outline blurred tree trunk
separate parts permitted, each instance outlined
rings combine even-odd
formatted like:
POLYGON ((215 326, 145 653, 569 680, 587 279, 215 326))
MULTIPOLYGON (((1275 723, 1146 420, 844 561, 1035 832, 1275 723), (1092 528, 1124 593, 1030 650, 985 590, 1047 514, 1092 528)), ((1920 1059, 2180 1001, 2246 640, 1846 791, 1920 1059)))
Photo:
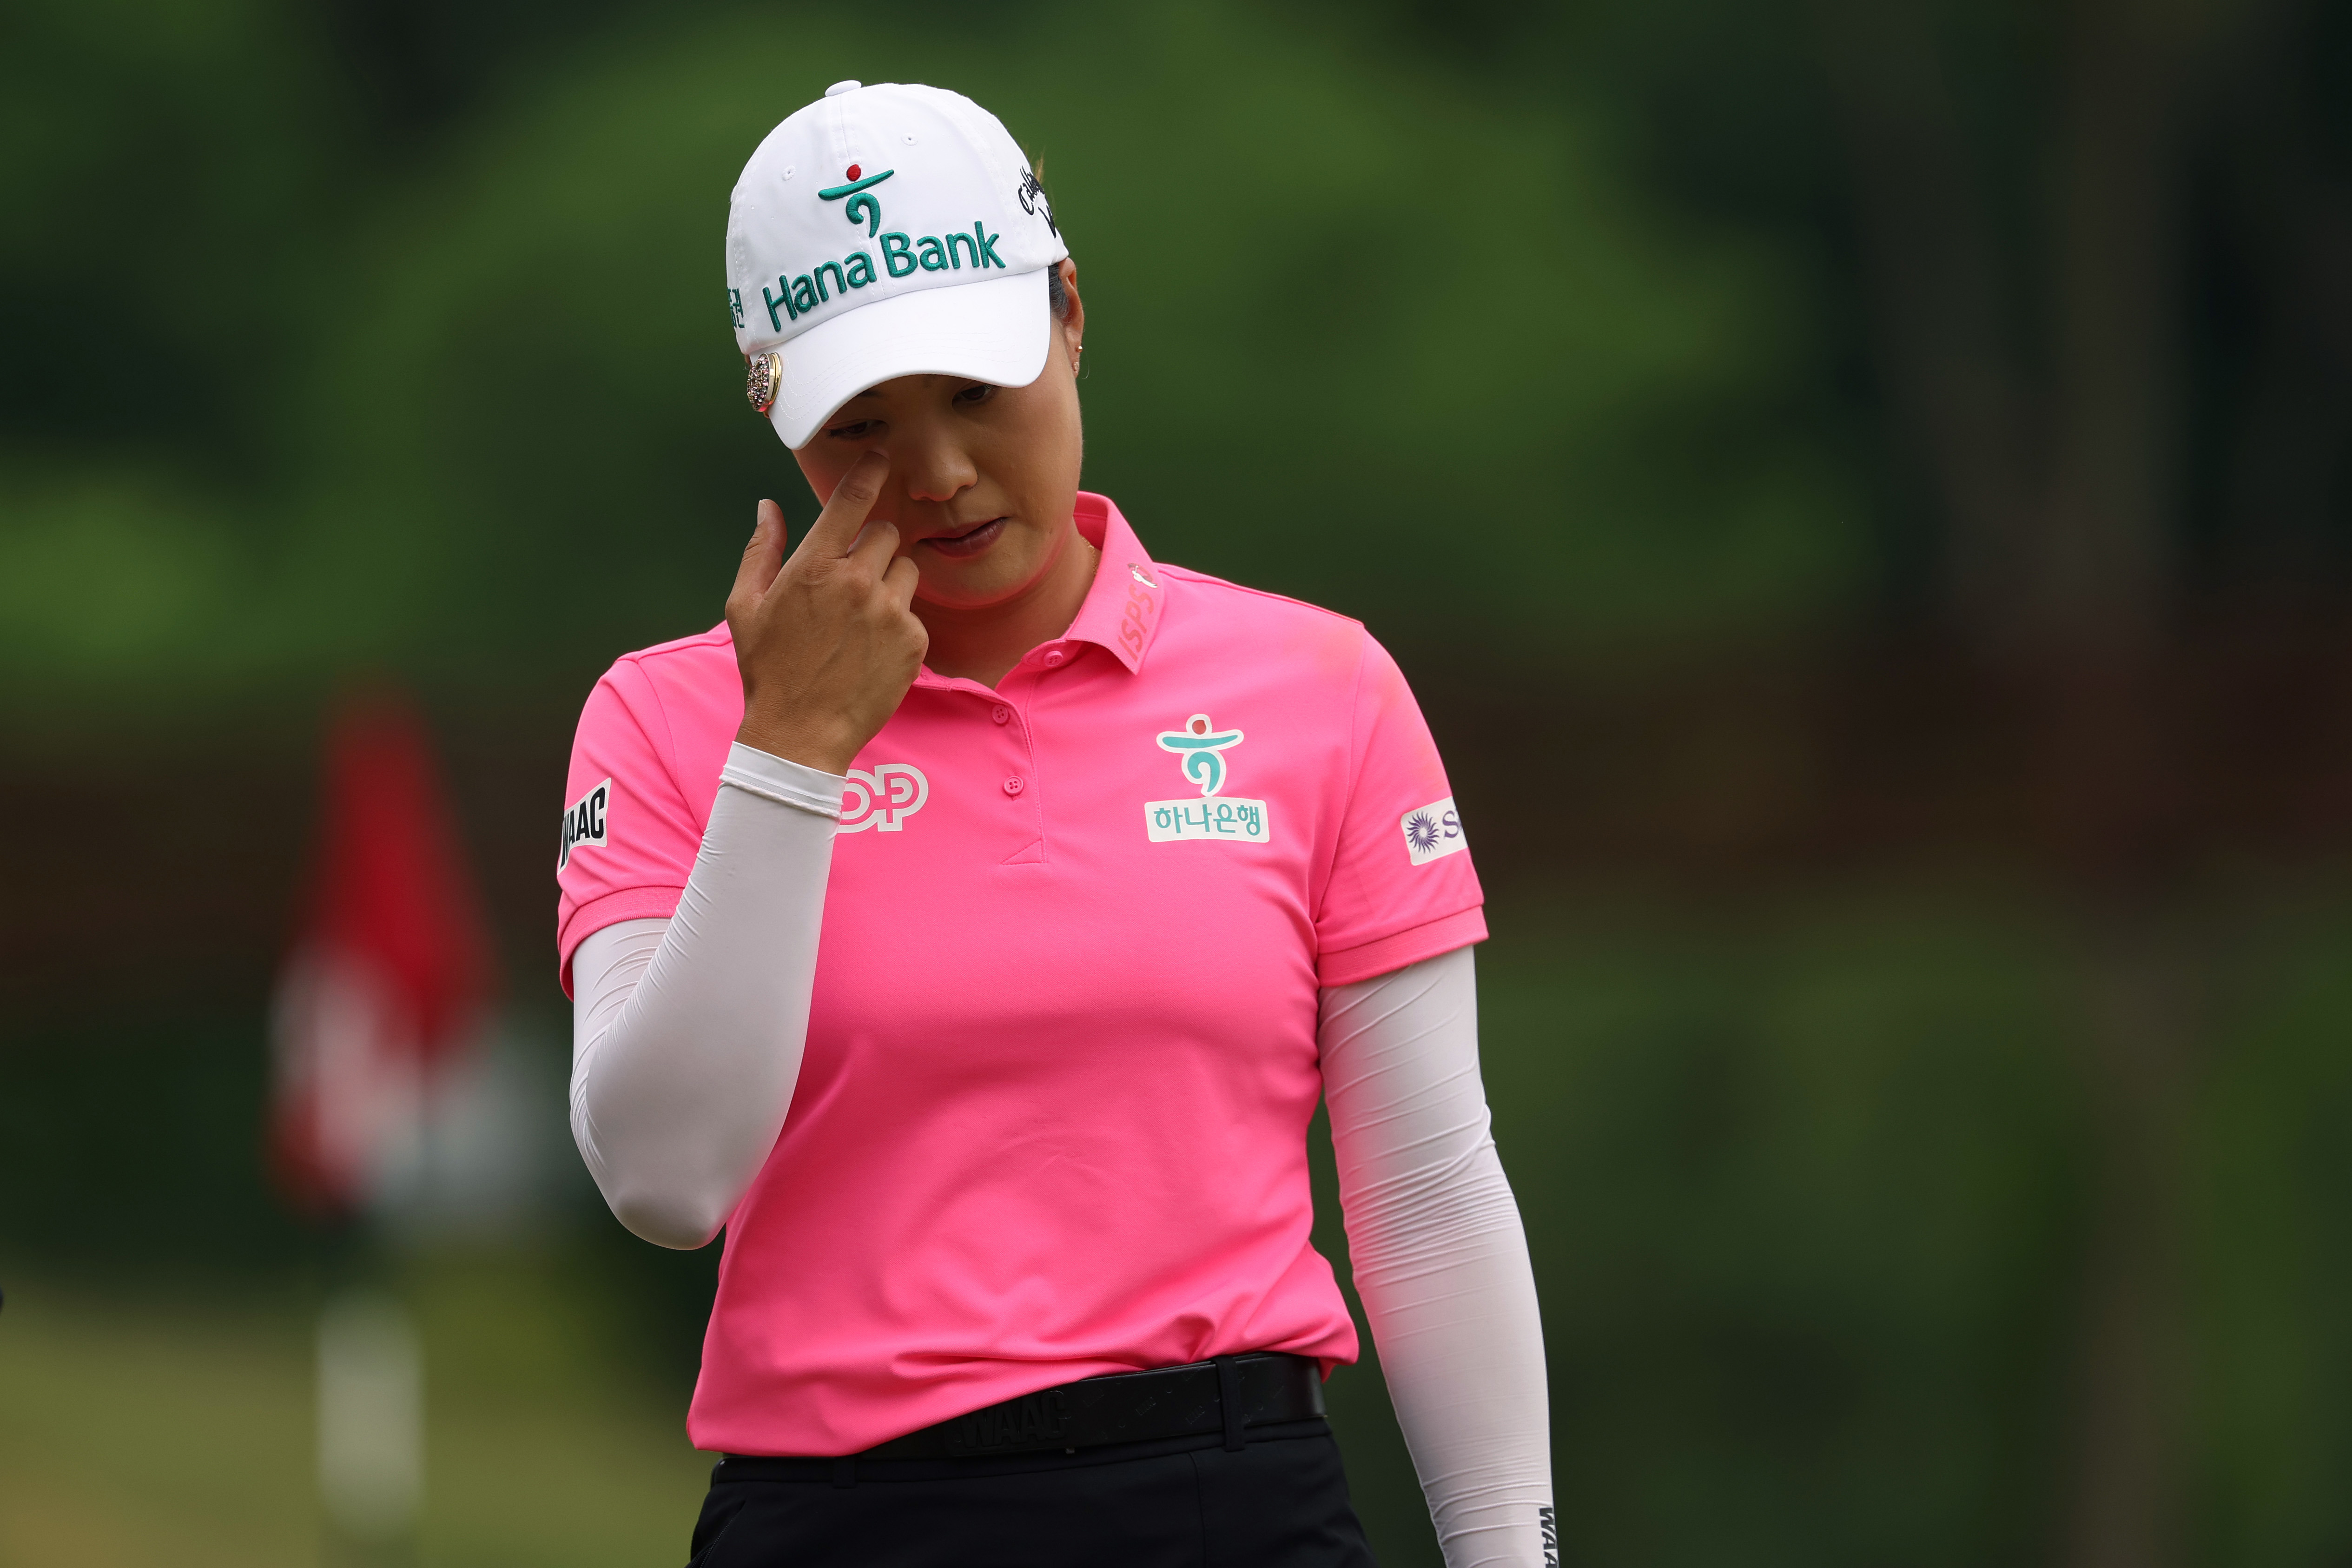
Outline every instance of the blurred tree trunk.
POLYGON ((2166 782, 2179 772, 2159 679, 2179 596, 2175 513, 2182 476, 2181 162, 2175 132, 2190 40, 2185 18, 2141 0, 2076 0, 2063 74, 2052 279, 2055 428, 2044 531, 2030 570, 2026 642, 2055 664, 2046 759, 2056 828, 2084 909, 2088 994, 2083 1037, 2096 1142, 2076 1375, 2072 1488, 2065 1520, 2065 1560, 2078 1568, 2151 1568, 2180 1558, 2183 1397, 2189 1359, 2183 1106, 2194 1070, 2204 952, 2165 941, 2179 897, 2167 830, 2166 782))
POLYGON ((2157 1568, 2181 1557, 2182 1387, 2188 1369, 2185 1107, 2193 1082, 2207 955, 2192 937, 2172 784, 2180 768, 2163 679, 2179 617, 2176 509, 2181 489, 2183 333, 2180 118, 2200 68, 2217 48, 2222 15, 2187 0, 2074 0, 2067 17, 2052 116, 2054 170, 2042 247, 1999 244, 1938 47, 1937 10, 1923 0, 1816 0, 1815 16, 1846 135, 1884 380, 1937 489, 1947 530, 1948 603, 1963 637, 2011 670, 2034 708, 2048 830, 2078 919, 2084 1079, 2092 1096, 2093 1186, 2083 1265, 2062 1556, 2078 1568, 2157 1568), (2031 279, 2040 309, 2004 307, 2008 278, 2031 279), (2044 353, 2026 353, 2025 321, 2045 323, 2044 353))
POLYGON ((1945 517, 1944 574, 1958 619, 1983 633, 2011 624, 2039 512, 2032 400, 2003 297, 2005 276, 1982 189, 1937 47, 1932 16, 1919 0, 1814 0, 1814 13, 1852 164, 1857 223, 1884 386, 1899 420, 1927 469, 1945 517))
POLYGON ((2224 145, 2232 224, 2267 326, 2248 372, 2245 401, 2230 439, 2221 522, 2232 574, 2257 584, 2269 603, 2307 601, 2328 582, 2335 562, 2329 519, 2345 431, 2352 428, 2352 190, 2327 163, 2332 136, 2316 93, 2280 90, 2324 45, 2317 37, 2317 7, 2307 4, 2271 7, 2255 20, 2231 96, 2231 123, 2224 145))

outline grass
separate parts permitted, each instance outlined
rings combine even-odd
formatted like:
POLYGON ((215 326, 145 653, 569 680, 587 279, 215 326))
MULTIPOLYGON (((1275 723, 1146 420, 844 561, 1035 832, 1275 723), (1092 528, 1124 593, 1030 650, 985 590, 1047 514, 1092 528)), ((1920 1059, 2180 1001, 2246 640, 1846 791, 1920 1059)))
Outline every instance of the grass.
MULTIPOLYGON (((312 1485, 310 1321, 300 1285, 236 1300, 145 1299, 18 1279, 0 1321, 0 1564, 7 1568, 263 1568, 319 1563, 324 1547, 312 1485)), ((416 1542, 419 1568, 631 1565, 681 1562, 709 1465, 685 1440, 681 1412, 614 1371, 584 1314, 569 1305, 560 1272, 525 1259, 476 1257, 417 1263, 406 1280, 427 1348, 428 1462, 425 1506, 416 1542)))

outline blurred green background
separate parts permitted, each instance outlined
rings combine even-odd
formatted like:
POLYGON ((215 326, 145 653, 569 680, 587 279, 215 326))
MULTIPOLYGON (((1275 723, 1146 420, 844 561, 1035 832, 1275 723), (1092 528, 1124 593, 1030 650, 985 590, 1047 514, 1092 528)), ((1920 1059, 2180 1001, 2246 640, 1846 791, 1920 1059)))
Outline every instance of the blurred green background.
MULTIPOLYGON (((1155 555, 1360 616, 1400 657, 1445 749, 1493 902, 1481 973, 1496 1132, 1525 1212, 1547 1319, 1563 1557, 1570 1563, 2343 1564, 2352 1549, 2352 9, 2315 0, 1685 0, 814 6, 574 0, 16 0, 0 26, 0 1565, 315 1562, 309 1371, 321 1251, 264 1179, 267 1007, 310 826, 320 714, 356 682, 398 680, 431 716, 505 958, 487 1166, 397 1239, 397 1278, 424 1325, 431 1428, 424 1563, 680 1562, 704 1475, 681 1426, 716 1257, 659 1253, 611 1222, 567 1146, 548 855, 577 704, 615 653, 712 625, 758 497, 813 511, 788 456, 743 405, 718 258, 728 189, 761 134, 837 78, 930 81, 975 96, 1040 160, 1088 302, 1087 484, 1115 496, 1155 555)), ((1427 1519, 1370 1362, 1331 1386, 1357 1496, 1386 1563, 1435 1563, 1427 1519)))

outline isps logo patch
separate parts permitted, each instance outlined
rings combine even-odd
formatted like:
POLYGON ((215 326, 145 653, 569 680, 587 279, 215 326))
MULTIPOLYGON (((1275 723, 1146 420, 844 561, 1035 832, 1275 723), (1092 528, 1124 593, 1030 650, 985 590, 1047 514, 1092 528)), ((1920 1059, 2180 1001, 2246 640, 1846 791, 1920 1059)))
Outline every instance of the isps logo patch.
POLYGON ((847 773, 838 832, 848 833, 872 828, 885 832, 901 831, 906 818, 919 811, 928 800, 929 788, 926 774, 911 764, 882 763, 870 770, 853 769, 847 773))

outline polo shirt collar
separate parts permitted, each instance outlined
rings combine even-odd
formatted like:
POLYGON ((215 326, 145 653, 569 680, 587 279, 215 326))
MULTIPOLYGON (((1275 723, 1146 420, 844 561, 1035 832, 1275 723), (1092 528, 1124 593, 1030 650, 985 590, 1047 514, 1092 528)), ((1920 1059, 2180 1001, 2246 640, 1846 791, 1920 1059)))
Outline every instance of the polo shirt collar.
POLYGON ((1165 597, 1162 576, 1115 504, 1106 496, 1080 490, 1076 498, 1075 519, 1079 534, 1101 552, 1097 576, 1066 636, 1066 640, 1084 640, 1106 648, 1132 672, 1139 671, 1156 632, 1165 597))

